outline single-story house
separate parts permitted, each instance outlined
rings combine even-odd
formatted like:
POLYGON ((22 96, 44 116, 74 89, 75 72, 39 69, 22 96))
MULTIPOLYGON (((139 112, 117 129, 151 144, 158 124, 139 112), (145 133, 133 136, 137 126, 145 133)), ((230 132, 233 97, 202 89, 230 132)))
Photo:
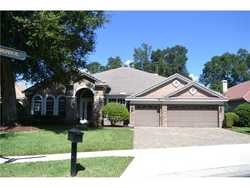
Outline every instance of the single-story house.
POLYGON ((238 105, 247 102, 245 103, 250 103, 250 80, 249 80, 229 88, 227 89, 226 87, 225 95, 228 99, 228 103, 229 109, 230 111, 236 108, 238 105))
POLYGON ((91 75, 85 72, 82 73, 82 78, 67 86, 54 84, 46 88, 42 87, 38 84, 25 90, 27 101, 31 115, 46 116, 58 116, 68 122, 76 122, 82 119, 85 119, 97 125, 101 125, 103 118, 100 110, 103 105, 111 101, 123 104, 128 107, 130 114, 130 126, 137 126, 164 127, 221 127, 224 116, 224 103, 228 100, 224 96, 201 85, 179 74, 175 74, 167 78, 154 74, 128 67, 122 67, 115 69, 109 70, 91 75))

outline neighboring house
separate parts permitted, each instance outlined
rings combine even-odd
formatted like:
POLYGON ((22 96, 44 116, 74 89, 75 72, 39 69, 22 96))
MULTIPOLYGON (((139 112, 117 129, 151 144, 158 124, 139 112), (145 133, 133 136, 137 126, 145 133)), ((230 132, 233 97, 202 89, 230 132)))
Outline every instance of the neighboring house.
POLYGON ((183 127, 221 127, 224 116, 224 104, 227 100, 224 96, 201 85, 189 79, 178 74, 175 74, 167 78, 154 74, 127 67, 123 67, 114 69, 91 75, 87 73, 83 73, 81 79, 68 86, 58 85, 54 84, 45 88, 38 84, 24 91, 29 105, 31 114, 36 115, 58 116, 69 122, 77 122, 81 119, 85 119, 95 124, 101 125, 102 120, 101 107, 106 103, 113 101, 126 105, 129 109, 130 113, 130 126, 170 127, 176 126, 183 127))
POLYGON ((229 88, 227 90, 227 87, 225 92, 224 90, 225 95, 228 99, 229 101, 228 100, 229 111, 231 111, 235 109, 239 104, 246 103, 244 102, 250 103, 250 81, 245 81, 247 82, 244 82, 229 88))
POLYGON ((15 83, 15 87, 16 97, 17 101, 21 104, 23 104, 23 100, 25 99, 25 94, 22 92, 25 90, 25 86, 23 84, 19 83, 15 83))

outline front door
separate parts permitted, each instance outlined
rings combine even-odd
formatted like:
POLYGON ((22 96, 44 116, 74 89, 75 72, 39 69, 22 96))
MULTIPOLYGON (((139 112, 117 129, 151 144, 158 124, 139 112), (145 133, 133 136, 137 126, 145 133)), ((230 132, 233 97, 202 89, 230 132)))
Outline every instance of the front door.
POLYGON ((91 100, 87 98, 81 98, 80 103, 80 119, 83 120, 90 120, 92 116, 92 100, 91 100))

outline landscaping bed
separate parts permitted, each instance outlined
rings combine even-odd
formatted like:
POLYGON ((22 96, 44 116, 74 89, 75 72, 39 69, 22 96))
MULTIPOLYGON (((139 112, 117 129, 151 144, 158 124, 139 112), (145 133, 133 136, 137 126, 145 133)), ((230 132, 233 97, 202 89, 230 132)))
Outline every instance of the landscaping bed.
POLYGON ((28 126, 15 126, 13 127, 0 127, 0 132, 10 132, 25 131, 29 131, 40 130, 36 127, 28 126))
MULTIPOLYGON (((1 155, 5 156, 26 155, 48 154, 61 153, 65 153, 70 152, 71 147, 71 143, 67 140, 68 132, 68 128, 56 128, 57 126, 50 126, 45 129, 40 129, 36 131, 18 132, 0 132, 0 151, 1 155)), ((107 128, 89 129, 84 131, 83 142, 78 144, 78 151, 95 151, 108 150, 133 149, 133 129, 127 128, 116 128, 107 128)))
MULTIPOLYGON (((57 161, 39 162, 26 163, 4 164, 0 164, 0 177, 66 177, 70 176, 70 160, 65 160, 61 161, 57 161)), ((118 177, 122 174, 129 164, 132 161, 133 157, 99 157, 95 158, 90 158, 78 159, 78 163, 80 163, 82 167, 78 172, 77 176, 80 177, 118 177)))

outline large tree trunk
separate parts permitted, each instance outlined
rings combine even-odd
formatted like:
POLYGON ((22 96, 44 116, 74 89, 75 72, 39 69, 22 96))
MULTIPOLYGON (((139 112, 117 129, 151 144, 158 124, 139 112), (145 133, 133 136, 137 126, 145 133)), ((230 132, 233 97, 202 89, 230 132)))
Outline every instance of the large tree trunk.
POLYGON ((9 59, 1 58, 0 64, 1 64, 1 111, 1 126, 10 126, 15 124, 17 118, 16 103, 15 83, 15 79, 14 74, 12 70, 11 62, 9 59))

